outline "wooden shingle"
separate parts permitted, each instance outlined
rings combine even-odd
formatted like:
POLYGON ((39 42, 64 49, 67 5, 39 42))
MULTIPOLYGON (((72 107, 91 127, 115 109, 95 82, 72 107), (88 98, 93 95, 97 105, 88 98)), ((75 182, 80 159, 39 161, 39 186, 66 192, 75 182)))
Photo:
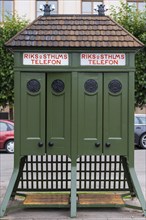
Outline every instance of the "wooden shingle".
POLYGON ((113 47, 120 48, 139 48, 143 46, 143 44, 126 30, 114 21, 108 16, 86 15, 53 15, 49 16, 41 16, 34 20, 31 24, 16 35, 7 42, 5 46, 12 47, 53 47, 64 47, 64 48, 68 47, 75 48, 80 47, 86 48, 93 47, 99 48, 104 47, 109 48, 113 47))

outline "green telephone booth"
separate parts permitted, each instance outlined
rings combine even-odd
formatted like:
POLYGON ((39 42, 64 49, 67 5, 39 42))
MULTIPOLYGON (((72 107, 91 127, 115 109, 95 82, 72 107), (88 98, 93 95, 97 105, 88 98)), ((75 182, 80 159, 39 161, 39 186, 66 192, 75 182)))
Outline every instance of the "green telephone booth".
POLYGON ((119 196, 120 203, 110 203, 113 197, 105 192, 129 191, 129 195, 138 197, 143 211, 146 216, 146 204, 137 178, 134 169, 134 136, 133 132, 134 104, 134 73, 135 69, 134 60, 135 52, 144 45, 122 27, 116 23, 108 16, 88 15, 51 15, 39 17, 27 27, 7 42, 6 46, 14 52, 15 68, 15 155, 14 170, 1 209, 1 216, 4 215, 9 199, 23 192, 47 192, 35 196, 38 200, 37 205, 32 202, 34 194, 28 196, 24 193, 24 207, 71 207, 71 217, 76 216, 77 207, 120 207, 127 206, 119 196), (109 196, 108 202, 104 202, 104 197, 109 196), (48 203, 41 203, 43 197, 48 203), (53 194, 56 197, 51 200, 53 194), (28 202, 31 197, 31 204, 28 202), (99 203, 101 199, 103 203, 99 203))

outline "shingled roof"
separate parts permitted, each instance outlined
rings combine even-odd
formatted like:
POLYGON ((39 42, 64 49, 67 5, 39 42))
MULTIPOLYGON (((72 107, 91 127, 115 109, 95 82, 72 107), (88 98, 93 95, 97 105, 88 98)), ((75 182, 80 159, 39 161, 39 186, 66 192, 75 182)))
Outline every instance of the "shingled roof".
POLYGON ((138 48, 144 45, 137 39, 122 27, 114 21, 108 16, 86 15, 52 15, 50 16, 41 16, 36 19, 28 26, 12 38, 6 43, 6 46, 11 47, 42 47, 44 48, 49 47, 53 47, 78 48, 76 47, 87 48, 91 47, 98 48, 109 48, 113 47, 118 48, 138 48))

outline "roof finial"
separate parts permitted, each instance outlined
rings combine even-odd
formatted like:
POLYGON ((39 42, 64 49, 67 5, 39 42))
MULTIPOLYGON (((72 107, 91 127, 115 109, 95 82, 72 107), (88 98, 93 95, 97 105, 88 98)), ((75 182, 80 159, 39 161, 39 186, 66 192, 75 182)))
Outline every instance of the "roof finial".
POLYGON ((49 16, 51 11, 55 10, 55 6, 50 4, 51 5, 46 4, 45 5, 41 5, 40 8, 41 11, 44 11, 44 16, 49 16))
POLYGON ((101 4, 102 5, 97 5, 98 8, 93 9, 96 11, 98 11, 98 15, 101 16, 105 16, 105 11, 106 13, 107 9, 105 9, 105 5, 101 4))

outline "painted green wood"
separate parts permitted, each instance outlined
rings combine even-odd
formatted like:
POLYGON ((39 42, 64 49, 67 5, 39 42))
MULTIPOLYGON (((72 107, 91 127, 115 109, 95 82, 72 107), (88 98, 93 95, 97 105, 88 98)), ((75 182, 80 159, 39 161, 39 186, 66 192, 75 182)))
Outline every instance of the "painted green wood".
POLYGON ((145 218, 146 216, 146 201, 142 192, 138 179, 134 168, 129 167, 129 170, 133 184, 133 185, 135 189, 136 194, 140 202, 145 218))
POLYGON ((7 206, 10 199, 11 195, 13 191, 14 186, 18 175, 19 169, 20 168, 15 168, 13 171, 9 184, 7 188, 7 190, 4 197, 0 207, 0 218, 3 217, 6 211, 7 206))
POLYGON ((129 102, 128 111, 128 157, 129 165, 130 167, 134 167, 134 138, 133 126, 131 125, 134 125, 134 103, 133 105, 134 101, 134 83, 135 85, 134 80, 134 72, 129 72, 129 80, 128 84, 129 83, 128 87, 130 88, 129 91, 128 98, 129 102))
POLYGON ((72 164, 71 169, 71 194, 70 203, 71 201, 70 208, 70 217, 76 217, 77 213, 77 187, 76 182, 77 178, 77 174, 76 170, 77 166, 73 166, 72 164))
POLYGON ((20 94, 21 89, 20 88, 21 75, 19 71, 15 71, 14 77, 15 85, 14 89, 15 103, 15 124, 14 128, 15 132, 14 130, 15 140, 15 144, 14 161, 14 167, 19 167, 20 151, 21 150, 20 147, 20 135, 21 137, 20 130, 20 122, 21 124, 20 115, 21 115, 20 108, 21 97, 20 94))
POLYGON ((103 153, 106 155, 127 155, 127 151, 128 143, 127 144, 128 136, 128 124, 127 120, 128 110, 128 74, 124 73, 107 73, 105 74, 104 75, 104 91, 103 95, 104 103, 103 113, 104 111, 103 124, 103 135, 104 139, 103 148, 103 153), (109 87, 109 83, 113 80, 117 80, 121 82, 122 86, 122 88, 120 92, 116 93, 110 92, 109 87))
POLYGON ((102 74, 94 73, 79 73, 78 76, 78 101, 77 99, 78 110, 78 155, 92 155, 101 154, 102 152, 102 74), (97 81, 97 91, 93 92, 94 93, 87 92, 85 88, 84 87, 86 81, 91 79, 97 81))
POLYGON ((53 154, 60 155, 66 154, 64 155, 70 155, 70 106, 71 100, 70 102, 71 97, 70 96, 71 90, 70 73, 65 73, 67 74, 61 73, 48 73, 47 76, 47 116, 46 114, 47 120, 47 144, 46 142, 47 149, 47 153, 53 155, 53 154), (64 84, 64 90, 61 92, 55 92, 52 87, 52 82, 53 84, 54 80, 61 80, 64 84))
POLYGON ((21 76, 21 155, 36 155, 40 154, 41 155, 45 153, 45 74, 41 73, 22 73, 21 76), (38 80, 40 83, 40 91, 35 93, 29 92, 28 88, 27 90, 27 82, 33 79, 38 80))
POLYGON ((78 73, 76 72, 72 72, 71 89, 71 98, 72 96, 71 101, 71 156, 72 166, 76 166, 76 160, 78 156, 77 151, 77 140, 78 134, 78 130, 77 128, 78 124, 77 120, 78 122, 77 111, 78 111, 77 106, 77 100, 78 94, 77 81, 78 73))

